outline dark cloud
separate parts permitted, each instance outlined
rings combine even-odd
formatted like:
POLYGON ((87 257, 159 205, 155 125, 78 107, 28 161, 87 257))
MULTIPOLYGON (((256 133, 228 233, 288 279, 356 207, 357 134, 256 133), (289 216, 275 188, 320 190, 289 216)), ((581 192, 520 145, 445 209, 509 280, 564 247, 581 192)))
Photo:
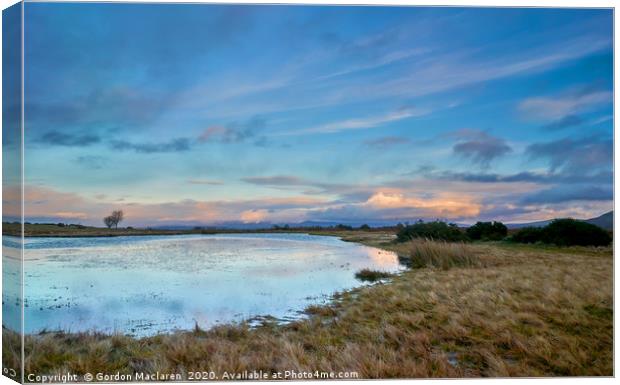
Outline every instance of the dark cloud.
POLYGON ((575 174, 525 171, 513 174, 481 173, 442 171, 431 171, 429 172, 414 172, 407 175, 421 175, 430 179, 452 181, 458 181, 480 183, 518 183, 522 182, 543 183, 565 183, 569 184, 580 183, 611 183, 613 179, 613 173, 603 171, 590 174, 575 174))
POLYGON ((498 204, 494 204, 489 207, 485 207, 485 208, 481 213, 478 220, 498 220, 498 218, 508 218, 516 216, 527 214, 537 213, 539 211, 539 207, 530 205, 517 205, 511 204, 502 203, 498 204))
POLYGON ((504 175, 495 173, 480 173, 458 172, 445 171, 441 172, 436 172, 423 175, 432 179, 458 181, 482 183, 518 182, 537 182, 548 181, 549 174, 545 174, 529 172, 520 172, 520 173, 504 175))
POLYGON ((43 144, 59 146, 75 147, 86 146, 92 145, 100 142, 101 138, 97 135, 91 134, 73 134, 56 131, 49 131, 40 137, 38 141, 43 144))
POLYGON ((521 201, 523 204, 532 204, 559 203, 571 201, 609 201, 613 199, 613 190, 611 187, 589 186, 582 186, 575 188, 567 188, 565 185, 560 187, 555 187, 537 192, 526 196, 521 201))
POLYGON ((189 139, 185 138, 176 138, 168 142, 158 143, 133 143, 121 140, 110 141, 110 145, 114 150, 123 151, 134 151, 140 153, 165 153, 189 151, 191 148, 191 143, 189 139))
POLYGON ((107 162, 106 158, 99 156, 86 155, 84 156, 80 156, 76 158, 76 163, 80 164, 86 168, 93 169, 100 169, 104 167, 107 162))
POLYGON ((572 127, 581 125, 583 123, 583 119, 576 115, 571 115, 564 116, 564 117, 560 119, 543 126, 543 129, 553 131, 560 130, 572 127))
POLYGON ((453 153, 469 159, 474 163, 479 165, 484 168, 488 168, 493 160, 507 154, 513 150, 509 147, 504 140, 490 135, 485 132, 476 130, 462 130, 455 133, 458 141, 453 147, 453 153))
POLYGON ((62 125, 64 132, 78 132, 86 127, 92 130, 100 129, 103 125, 108 128, 119 125, 128 125, 141 128, 150 124, 161 115, 169 104, 169 100, 163 95, 156 92, 148 91, 126 87, 112 87, 92 90, 78 97, 60 102, 48 102, 26 101, 25 107, 30 125, 36 130, 51 124, 62 125))
POLYGON ((262 130, 266 125, 266 119, 256 116, 246 121, 240 122, 232 122, 226 125, 213 125, 204 130, 197 140, 202 143, 212 142, 227 143, 237 143, 252 139, 256 139, 255 142, 257 146, 264 146, 267 142, 265 138, 258 136, 260 130, 262 130))
POLYGON ((561 170, 570 174, 582 174, 586 175, 603 170, 610 170, 612 166, 613 156, 613 140, 599 137, 587 137, 579 139, 566 138, 554 141, 533 144, 527 147, 525 153, 532 159, 540 159, 545 160, 549 163, 549 167, 551 171, 561 170))
POLYGON ((379 137, 381 138, 372 139, 364 141, 364 145, 371 147, 382 149, 388 148, 393 146, 406 144, 411 143, 410 139, 404 137, 394 136, 379 137))

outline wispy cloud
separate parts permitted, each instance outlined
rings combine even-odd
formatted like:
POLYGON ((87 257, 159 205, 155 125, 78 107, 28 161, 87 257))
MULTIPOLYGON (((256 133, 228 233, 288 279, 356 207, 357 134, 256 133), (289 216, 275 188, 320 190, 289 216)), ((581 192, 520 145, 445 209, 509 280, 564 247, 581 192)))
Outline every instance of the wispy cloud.
POLYGON ((539 49, 528 51, 523 51, 513 55, 487 60, 474 59, 468 52, 441 53, 428 57, 402 76, 395 77, 388 81, 378 82, 362 85, 354 84, 339 90, 339 94, 346 94, 355 99, 365 96, 376 99, 391 96, 399 96, 418 97, 447 91, 472 84, 481 83, 514 76, 545 71, 564 64, 569 61, 610 47, 611 41, 607 39, 598 39, 593 43, 592 39, 578 38, 561 45, 548 46, 543 50, 539 49))
POLYGON ((551 97, 535 97, 526 99, 519 104, 518 109, 528 117, 539 119, 560 120, 565 120, 576 114, 596 107, 605 104, 610 104, 613 100, 613 94, 608 91, 593 91, 589 90, 584 92, 572 92, 568 94, 551 97))
POLYGON ((560 130, 572 127, 581 126, 585 121, 580 117, 576 115, 571 114, 563 117, 557 120, 543 126, 543 129, 553 131, 560 130))
POLYGON ((429 51, 428 49, 418 48, 411 49, 392 51, 369 63, 359 65, 355 65, 339 71, 325 75, 320 76, 315 80, 324 80, 356 73, 358 72, 372 70, 386 66, 420 55, 429 51))
POLYGON ((402 108, 383 115, 375 116, 370 116, 362 118, 355 118, 332 122, 321 125, 299 130, 281 133, 280 135, 293 135, 316 134, 330 134, 345 131, 365 129, 381 126, 385 124, 410 118, 422 116, 429 114, 431 110, 411 108, 402 108))
POLYGON ((186 181, 188 184, 201 185, 207 185, 216 186, 225 184, 222 181, 205 179, 190 179, 186 181))
POLYGON ((367 146, 380 149, 384 149, 395 146, 400 145, 410 144, 413 142, 409 138, 398 136, 387 136, 364 141, 364 144, 367 146))
POLYGON ((312 182, 303 179, 295 176, 283 175, 276 175, 278 176, 254 177, 250 177, 242 178, 242 181, 253 184, 271 186, 306 186, 312 184, 312 182))

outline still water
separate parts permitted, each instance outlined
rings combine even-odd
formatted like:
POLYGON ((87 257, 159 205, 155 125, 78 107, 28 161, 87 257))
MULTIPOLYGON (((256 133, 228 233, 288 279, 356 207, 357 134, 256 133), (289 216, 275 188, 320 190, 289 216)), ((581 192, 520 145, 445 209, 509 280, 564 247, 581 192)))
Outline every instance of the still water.
MULTIPOLYGON (((257 316, 269 315, 284 321, 300 317, 302 309, 311 304, 325 303, 334 292, 362 285, 355 278, 355 271, 366 268, 395 272, 400 269, 397 254, 329 237, 300 234, 228 234, 97 238, 26 238, 24 255, 25 333, 47 330, 118 332, 141 336, 182 329, 192 329, 196 323, 204 329, 217 324, 251 319, 257 316)), ((11 252, 11 239, 5 238, 3 252, 4 276, 19 275, 19 253, 11 252)), ((3 296, 3 310, 18 312, 18 300, 3 296)), ((13 329, 19 328, 8 317, 4 324, 13 329)))

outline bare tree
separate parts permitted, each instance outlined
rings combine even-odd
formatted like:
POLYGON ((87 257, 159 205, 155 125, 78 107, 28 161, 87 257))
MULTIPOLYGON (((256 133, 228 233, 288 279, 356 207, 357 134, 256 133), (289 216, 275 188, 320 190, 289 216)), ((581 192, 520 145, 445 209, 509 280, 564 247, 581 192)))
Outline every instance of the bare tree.
POLYGON ((116 210, 118 211, 113 211, 112 216, 114 219, 114 223, 116 228, 118 228, 118 224, 124 219, 124 214, 122 210, 116 210))
POLYGON ((107 216, 103 218, 103 220, 104 224, 109 228, 111 228, 114 224, 115 219, 111 216, 107 216))
POLYGON ((105 225, 109 228, 110 228, 115 225, 115 228, 118 228, 118 224, 124 219, 124 214, 122 210, 115 210, 117 211, 113 211, 111 215, 104 218, 103 220, 105 225))

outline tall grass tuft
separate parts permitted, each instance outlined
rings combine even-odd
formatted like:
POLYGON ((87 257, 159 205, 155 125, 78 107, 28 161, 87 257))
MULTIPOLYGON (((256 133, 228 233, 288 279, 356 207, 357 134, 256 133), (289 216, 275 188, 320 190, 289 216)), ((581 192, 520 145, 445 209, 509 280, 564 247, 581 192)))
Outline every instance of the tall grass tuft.
POLYGON ((354 276, 359 280, 369 282, 375 282, 383 279, 390 278, 394 276, 394 274, 387 272, 383 271, 373 270, 365 268, 357 272, 354 276))
POLYGON ((418 268, 429 267, 440 268, 446 270, 455 267, 474 267, 481 266, 481 261, 473 252, 472 248, 463 243, 450 243, 442 241, 435 241, 427 239, 415 239, 410 242, 410 249, 409 253, 411 260, 411 268, 418 268))

